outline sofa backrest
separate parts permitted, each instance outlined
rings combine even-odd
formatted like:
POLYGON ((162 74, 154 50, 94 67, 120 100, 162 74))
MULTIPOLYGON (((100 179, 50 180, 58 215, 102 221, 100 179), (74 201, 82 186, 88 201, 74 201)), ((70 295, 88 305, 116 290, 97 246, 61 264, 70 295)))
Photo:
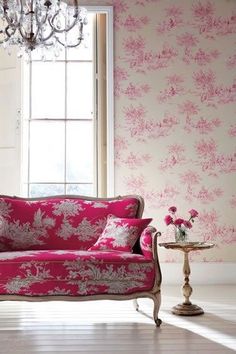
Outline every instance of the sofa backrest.
POLYGON ((0 251, 17 250, 72 249, 86 250, 94 244, 103 231, 106 224, 107 216, 111 214, 118 217, 131 218, 141 217, 144 205, 142 197, 136 196, 125 196, 113 198, 94 198, 78 196, 59 196, 36 198, 24 198, 5 196, 0 196, 0 251))

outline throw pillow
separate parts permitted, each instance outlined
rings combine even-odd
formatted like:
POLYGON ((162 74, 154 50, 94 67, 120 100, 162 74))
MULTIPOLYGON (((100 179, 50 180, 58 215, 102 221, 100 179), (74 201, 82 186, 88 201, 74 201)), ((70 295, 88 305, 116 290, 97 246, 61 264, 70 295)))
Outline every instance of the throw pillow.
POLYGON ((112 216, 108 216, 107 223, 103 232, 96 242, 93 246, 89 248, 89 251, 100 250, 111 250, 127 252, 131 252, 134 245, 137 240, 143 231, 152 220, 151 218, 145 219, 136 219, 120 218, 112 216))

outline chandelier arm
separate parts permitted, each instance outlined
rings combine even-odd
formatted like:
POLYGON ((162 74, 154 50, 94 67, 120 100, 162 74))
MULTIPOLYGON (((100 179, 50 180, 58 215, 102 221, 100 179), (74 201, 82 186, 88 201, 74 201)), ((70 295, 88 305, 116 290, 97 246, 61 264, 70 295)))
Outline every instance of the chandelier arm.
MULTIPOLYGON (((18 26, 17 26, 21 36, 22 36, 23 40, 27 42, 28 41, 28 37, 26 35, 25 31, 23 31, 23 29, 20 24, 23 22, 23 15, 24 13, 23 2, 24 1, 20 0, 20 17, 19 21, 18 26)), ((27 17, 27 14, 26 15, 27 17)))
POLYGON ((30 16, 30 20, 31 28, 30 36, 27 36, 27 32, 25 31, 23 26, 22 25, 23 21, 22 20, 24 12, 23 9, 23 4, 22 0, 20 0, 21 6, 22 6, 21 15, 21 19, 19 22, 18 29, 20 33, 20 34, 24 41, 31 44, 32 45, 35 41, 38 35, 39 31, 39 27, 38 26, 34 34, 33 29, 33 25, 32 14, 35 13, 31 7, 31 10, 29 12, 25 13, 25 17, 30 16))
POLYGON ((46 23, 46 22, 48 18, 48 14, 49 8, 47 7, 46 13, 44 17, 43 21, 39 21, 39 18, 37 8, 35 12, 35 17, 37 25, 40 26, 46 23))
POLYGON ((49 22, 51 27, 53 28, 54 32, 59 33, 67 32, 69 31, 75 26, 79 19, 77 18, 75 18, 72 24, 67 28, 60 29, 62 30, 56 28, 54 22, 59 13, 59 10, 52 18, 50 22, 49 22))
MULTIPOLYGON (((4 18, 5 18, 7 22, 10 27, 15 27, 19 25, 19 20, 14 22, 13 23, 13 19, 8 16, 8 12, 7 10, 9 9, 4 8, 4 18)), ((15 17, 16 20, 17 18, 17 16, 13 16, 15 17)))
MULTIPOLYGON (((39 31, 39 27, 38 25, 34 34, 33 30, 34 32, 33 25, 33 17, 34 15, 36 21, 36 13, 34 9, 33 8, 33 0, 31 0, 31 5, 30 12, 25 16, 30 15, 30 21, 31 27, 30 32, 31 30, 30 35, 30 40, 27 40, 32 43, 35 42, 36 39, 38 35, 39 31)), ((21 0, 20 0, 21 2, 23 1, 21 0)))
MULTIPOLYGON (((50 34, 46 37, 43 37, 41 34, 41 38, 42 42, 44 42, 51 38, 53 36, 54 32, 53 28, 51 26, 51 24, 50 26, 52 30, 51 30, 50 34)), ((38 26, 38 32, 41 25, 41 23, 38 18, 37 11, 35 14, 36 22, 38 26)), ((46 20, 47 22, 48 16, 48 10, 47 8, 47 13, 44 18, 43 24, 45 24, 46 20)), ((49 21, 49 25, 50 23, 49 21)))
POLYGON ((7 22, 7 26, 5 27, 4 31, 1 31, 1 32, 6 34, 7 37, 3 40, 0 40, 0 44, 2 44, 8 42, 11 37, 14 36, 15 33, 18 25, 19 25, 19 21, 16 21, 17 17, 15 14, 14 18, 15 16, 15 21, 11 18, 8 16, 8 12, 9 8, 3 6, 3 18, 5 18, 7 22), (9 33, 9 29, 13 30, 12 31, 12 33, 9 33))
POLYGON ((39 28, 38 26, 34 34, 34 35, 31 39, 32 42, 35 41, 36 37, 37 38, 39 32, 39 28))
POLYGON ((52 18, 52 21, 51 19, 50 24, 56 33, 59 33, 68 32, 76 25, 78 21, 80 21, 79 11, 78 0, 74 0, 74 16, 73 14, 74 19, 73 23, 67 28, 65 26, 65 28, 60 30, 55 27, 54 22, 60 11, 57 11, 52 18))
POLYGON ((23 0, 18 0, 20 4, 20 17, 18 22, 18 26, 23 22, 24 8, 23 4, 23 0))
MULTIPOLYGON (((7 36, 5 39, 1 40, 0 41, 0 45, 4 43, 9 42, 7 41, 11 38, 10 37, 6 32, 6 28, 4 32, 8 35, 7 36)), ((0 32, 3 33, 3 31, 0 32)))
POLYGON ((24 41, 28 41, 28 36, 27 38, 25 31, 21 28, 23 27, 19 26, 18 29, 20 33, 20 34, 22 37, 24 41))
POLYGON ((54 35, 54 31, 52 30, 50 34, 46 37, 42 37, 41 35, 41 38, 42 42, 44 42, 48 40, 54 35))
POLYGON ((8 31, 10 27, 9 25, 5 28, 5 32, 8 37, 7 40, 9 40, 11 36, 13 36, 14 35, 16 31, 16 26, 14 29, 13 27, 13 32, 11 33, 12 34, 8 33, 8 31))
POLYGON ((68 48, 72 48, 76 47, 81 44, 82 39, 80 38, 78 39, 78 43, 73 45, 70 45, 66 44, 59 40, 59 38, 55 36, 56 39, 58 43, 62 45, 64 47, 68 48))

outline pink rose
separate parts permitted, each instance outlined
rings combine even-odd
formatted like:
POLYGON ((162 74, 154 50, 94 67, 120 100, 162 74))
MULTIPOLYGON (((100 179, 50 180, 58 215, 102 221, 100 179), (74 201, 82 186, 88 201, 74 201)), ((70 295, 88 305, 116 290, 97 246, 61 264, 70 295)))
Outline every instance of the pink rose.
POLYGON ((191 217, 194 218, 198 216, 198 212, 196 210, 192 209, 189 211, 191 217))
POLYGON ((175 206, 173 206, 169 208, 168 211, 174 213, 178 210, 177 209, 175 206))
POLYGON ((192 225, 190 221, 184 220, 183 224, 184 224, 185 227, 190 229, 191 227, 192 229, 192 225))
POLYGON ((167 226, 168 225, 169 225, 173 223, 173 219, 170 215, 166 215, 168 216, 165 216, 164 220, 167 226))
POLYGON ((180 225, 184 223, 184 219, 178 218, 174 221, 174 225, 177 226, 182 226, 180 225))

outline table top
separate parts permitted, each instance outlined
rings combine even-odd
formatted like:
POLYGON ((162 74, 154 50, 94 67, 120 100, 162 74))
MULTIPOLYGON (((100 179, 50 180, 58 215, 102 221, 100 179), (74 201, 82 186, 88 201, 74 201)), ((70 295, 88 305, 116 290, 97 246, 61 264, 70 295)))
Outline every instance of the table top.
POLYGON ((195 241, 197 242, 169 242, 159 243, 159 244, 160 247, 164 247, 168 249, 174 249, 181 250, 187 252, 197 250, 209 249, 215 246, 215 244, 206 242, 199 242, 195 241))

